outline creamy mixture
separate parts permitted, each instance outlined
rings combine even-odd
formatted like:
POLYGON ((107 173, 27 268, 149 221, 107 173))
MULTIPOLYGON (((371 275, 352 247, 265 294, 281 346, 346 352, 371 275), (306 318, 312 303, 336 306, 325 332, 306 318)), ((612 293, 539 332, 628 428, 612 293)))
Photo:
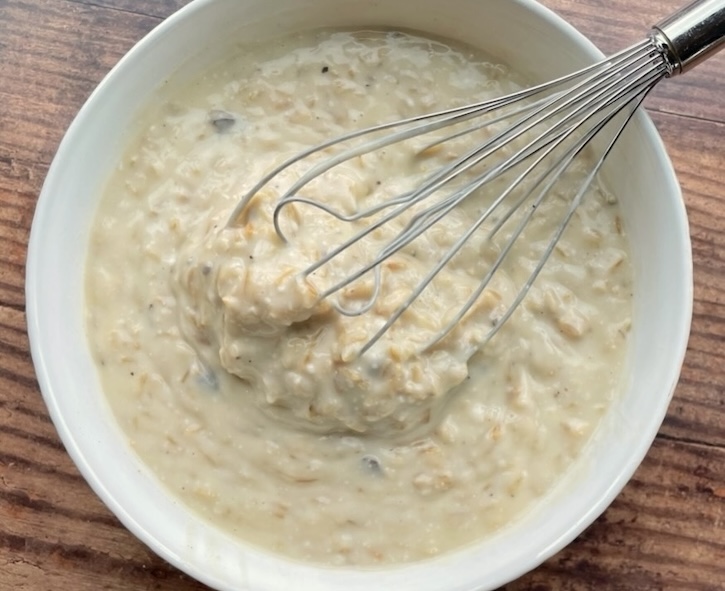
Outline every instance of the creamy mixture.
MULTIPOLYGON (((87 272, 88 331, 108 400, 137 452, 167 486, 199 513, 247 541, 299 559, 332 564, 366 565, 419 560, 485 537, 523 513, 552 486, 584 446, 619 387, 632 306, 631 270, 615 198, 594 185, 525 302, 490 342, 482 346, 546 246, 546 238, 564 213, 582 171, 574 170, 537 211, 532 223, 510 254, 506 266, 447 337, 429 347, 478 286, 512 229, 504 228, 489 241, 485 228, 477 231, 432 283, 367 352, 358 353, 491 200, 497 187, 475 195, 381 265, 378 280, 371 272, 327 298, 318 297, 386 246, 426 205, 415 206, 312 273, 309 267, 371 221, 341 221, 308 203, 291 203, 278 212, 282 237, 275 231, 273 213, 281 194, 303 173, 291 168, 257 194, 239 218, 227 222, 238 200, 265 172, 306 147, 355 128, 509 93, 517 88, 513 74, 472 51, 401 33, 316 32, 250 48, 182 89, 167 90, 151 105, 108 186, 93 229, 87 272), (369 302, 371 308, 361 315, 345 316, 337 308, 357 310, 369 302)), ((472 135, 432 147, 420 139, 349 160, 299 192, 346 216, 401 194, 475 144, 472 135)))

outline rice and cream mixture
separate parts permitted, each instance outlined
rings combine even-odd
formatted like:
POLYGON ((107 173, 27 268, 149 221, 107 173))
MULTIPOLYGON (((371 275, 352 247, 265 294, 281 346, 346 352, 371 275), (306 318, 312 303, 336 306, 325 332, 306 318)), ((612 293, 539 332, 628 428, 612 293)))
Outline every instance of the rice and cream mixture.
MULTIPOLYGON (((88 331, 106 393, 135 450, 172 491, 205 517, 247 541, 299 559, 332 564, 368 565, 419 560, 485 537, 523 513, 553 485, 584 446, 620 386, 631 311, 632 276, 616 201, 601 188, 593 187, 523 305, 486 346, 482 344, 541 255, 548 235, 564 213, 582 171, 574 171, 544 204, 494 280, 465 317, 443 341, 428 347, 478 285, 511 230, 503 230, 489 241, 484 230, 477 231, 422 295, 363 356, 358 352, 486 206, 496 190, 474 196, 380 266, 380 294, 365 314, 342 316, 335 306, 356 309, 371 300, 377 283, 372 272, 323 300, 319 296, 390 242, 423 207, 406 212, 311 274, 305 270, 371 221, 342 221, 307 203, 291 203, 280 210, 278 220, 286 241, 275 232, 273 216, 280 194, 302 174, 294 167, 261 191, 233 224, 226 223, 239 198, 267 171, 308 146, 356 128, 515 91, 514 75, 469 49, 393 32, 315 32, 249 48, 180 90, 172 85, 151 105, 108 186, 93 228, 87 271, 88 331)), ((428 149, 423 139, 350 160, 299 193, 347 215, 406 192, 418 181, 472 147, 475 137, 467 136, 428 149)))

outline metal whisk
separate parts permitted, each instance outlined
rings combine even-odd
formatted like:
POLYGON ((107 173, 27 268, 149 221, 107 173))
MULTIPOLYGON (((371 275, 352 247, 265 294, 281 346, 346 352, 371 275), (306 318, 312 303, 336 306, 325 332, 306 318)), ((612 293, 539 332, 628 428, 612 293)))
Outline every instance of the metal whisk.
POLYGON ((415 240, 477 191, 505 175, 513 179, 452 246, 361 350, 361 354, 368 350, 412 304, 482 225, 492 221, 491 237, 518 211, 517 224, 487 273, 450 322, 429 344, 429 348, 445 337, 474 305, 553 186, 596 136, 599 153, 535 267, 504 314, 493 325, 485 341, 491 338, 518 307, 547 261, 602 164, 647 94, 661 79, 683 73, 719 50, 725 40, 725 0, 698 0, 655 25, 646 39, 600 62, 550 82, 495 99, 354 131, 313 147, 289 159, 266 175, 243 197, 229 218, 228 226, 238 225, 253 197, 282 171, 318 152, 339 148, 339 152, 313 166, 280 196, 274 212, 274 224, 277 235, 286 240, 280 225, 280 214, 290 203, 302 203, 318 208, 343 221, 356 221, 378 215, 373 221, 302 272, 306 276, 323 267, 364 237, 415 206, 415 211, 403 230, 369 261, 319 295, 326 299, 372 271, 376 286, 370 299, 363 305, 351 310, 336 302, 340 314, 359 315, 369 311, 380 293, 380 264, 415 240), (360 155, 467 121, 465 129, 444 136, 435 133, 425 149, 489 126, 506 126, 425 179, 418 187, 347 216, 318 201, 300 195, 300 190, 318 177, 341 163, 360 155), (516 150, 502 150, 516 141, 516 150))

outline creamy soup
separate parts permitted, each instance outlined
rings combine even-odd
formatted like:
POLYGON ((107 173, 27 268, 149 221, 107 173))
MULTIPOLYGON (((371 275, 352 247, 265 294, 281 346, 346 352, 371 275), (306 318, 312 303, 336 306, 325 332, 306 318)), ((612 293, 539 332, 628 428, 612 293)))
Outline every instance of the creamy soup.
MULTIPOLYGON (((319 296, 389 244, 427 205, 418 203, 312 273, 308 268, 371 221, 342 221, 307 203, 291 203, 279 210, 280 233, 274 229, 274 211, 280 196, 302 173, 290 168, 257 194, 240 216, 229 218, 239 200, 266 172, 300 150, 352 129, 505 94, 520 88, 513 73, 469 48, 404 33, 372 32, 315 32, 248 47, 189 84, 170 84, 145 111, 106 189, 93 227, 87 269, 88 332, 105 392, 134 449, 161 481, 195 511, 242 540, 297 559, 336 565, 370 565, 421 560, 483 538, 521 516, 549 491, 584 447, 620 388, 631 315, 632 275, 616 199, 595 183, 526 299, 490 342, 486 340, 541 255, 579 185, 583 170, 572 170, 542 205, 483 294, 449 334, 435 342, 486 273, 513 229, 505 227, 491 238, 485 228, 478 230, 389 329, 363 354, 359 353, 443 255, 505 186, 505 180, 480 191, 380 265, 380 274, 369 273, 326 298, 319 296), (339 307, 355 310, 370 302, 370 309, 359 315, 340 314, 339 307)), ((474 146, 489 129, 430 147, 430 140, 418 139, 346 161, 299 193, 346 216, 403 193, 474 146)))

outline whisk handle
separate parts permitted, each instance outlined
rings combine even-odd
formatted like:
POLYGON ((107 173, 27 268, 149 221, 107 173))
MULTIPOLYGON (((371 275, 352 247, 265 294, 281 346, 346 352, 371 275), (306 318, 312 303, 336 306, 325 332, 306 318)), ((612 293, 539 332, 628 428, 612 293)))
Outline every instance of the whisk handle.
POLYGON ((670 75, 683 73, 715 53, 725 45, 725 0, 695 0, 694 2, 665 18, 654 26, 652 34, 667 58, 671 67, 670 75))

